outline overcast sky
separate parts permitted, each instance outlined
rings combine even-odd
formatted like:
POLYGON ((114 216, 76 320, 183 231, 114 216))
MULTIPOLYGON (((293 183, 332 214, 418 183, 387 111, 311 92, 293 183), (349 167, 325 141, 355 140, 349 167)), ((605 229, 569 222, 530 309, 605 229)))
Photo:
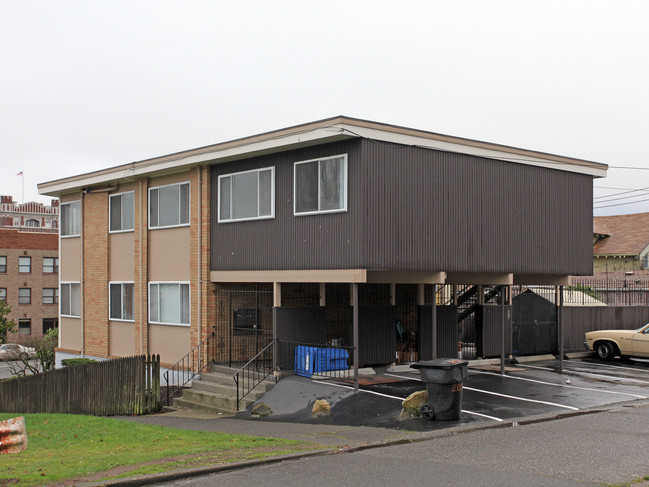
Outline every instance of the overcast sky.
POLYGON ((36 193, 38 183, 338 115, 354 117, 591 160, 611 165, 608 178, 595 180, 595 215, 649 212, 649 1, 524 1, 294 1, 119 1, 1 0, 0 5, 0 45, 2 65, 0 80, 0 191, 21 202, 24 179, 24 200, 50 201, 36 193))

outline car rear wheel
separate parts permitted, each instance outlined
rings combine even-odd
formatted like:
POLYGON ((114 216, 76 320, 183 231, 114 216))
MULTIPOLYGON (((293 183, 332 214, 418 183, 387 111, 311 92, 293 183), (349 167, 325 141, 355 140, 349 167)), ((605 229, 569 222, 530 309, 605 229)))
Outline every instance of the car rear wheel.
POLYGON ((615 350, 613 345, 609 342, 601 342, 597 344, 596 351, 598 356, 601 360, 605 360, 607 361, 612 359, 614 355, 615 350))

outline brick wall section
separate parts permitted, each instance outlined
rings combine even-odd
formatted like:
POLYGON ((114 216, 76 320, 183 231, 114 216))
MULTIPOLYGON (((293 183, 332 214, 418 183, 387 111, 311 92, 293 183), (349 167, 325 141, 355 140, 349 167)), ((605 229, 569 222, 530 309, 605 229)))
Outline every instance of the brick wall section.
POLYGON ((83 211, 83 250, 84 254, 83 313, 83 321, 85 329, 84 338, 84 350, 89 356, 108 357, 108 296, 109 256, 108 225, 108 193, 89 193, 84 196, 83 211))
POLYGON ((0 275, 0 288, 7 288, 7 302, 12 309, 9 318, 15 320, 17 325, 20 319, 31 319, 31 335, 21 335, 14 333, 8 334, 8 341, 29 344, 42 335, 43 319, 58 319, 59 304, 42 304, 42 288, 58 288, 58 273, 43 273, 43 257, 58 257, 58 235, 50 233, 21 232, 11 229, 1 229, 0 234, 0 256, 7 257, 7 272, 0 275), (31 304, 18 304, 18 288, 31 288, 31 304), (19 273, 18 263, 20 257, 31 256, 31 273, 19 273))
POLYGON ((214 323, 213 302, 215 298, 210 281, 210 257, 210 184, 209 167, 203 168, 195 167, 190 173, 191 200, 190 239, 190 278, 191 312, 190 344, 193 349, 212 331, 211 323, 214 323))
POLYGON ((148 280, 148 197, 149 179, 143 178, 135 186, 135 218, 134 227, 135 231, 134 272, 135 276, 134 297, 135 331, 134 336, 136 354, 148 354, 148 280))

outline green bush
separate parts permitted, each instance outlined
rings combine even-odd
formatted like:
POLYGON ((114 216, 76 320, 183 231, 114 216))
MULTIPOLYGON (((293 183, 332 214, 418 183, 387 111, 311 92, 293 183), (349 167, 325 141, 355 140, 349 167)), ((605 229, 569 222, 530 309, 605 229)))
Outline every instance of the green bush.
POLYGON ((63 359, 61 362, 62 366, 66 367, 69 366, 74 366, 87 364, 96 362, 96 360, 88 358, 73 358, 71 359, 63 359))

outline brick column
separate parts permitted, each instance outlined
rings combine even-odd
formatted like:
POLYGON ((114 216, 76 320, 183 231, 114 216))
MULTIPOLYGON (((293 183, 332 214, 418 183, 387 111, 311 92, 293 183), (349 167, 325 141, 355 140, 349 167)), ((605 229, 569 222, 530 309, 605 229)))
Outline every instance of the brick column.
POLYGON ((136 354, 148 354, 148 192, 149 182, 147 178, 142 178, 135 184, 135 217, 134 228, 135 232, 134 257, 134 277, 135 281, 134 288, 134 330, 135 350, 136 354))
POLYGON ((83 295, 84 304, 83 309, 84 315, 83 324, 85 328, 84 339, 84 348, 86 354, 99 357, 108 357, 109 352, 108 333, 108 278, 109 274, 108 207, 108 193, 87 193, 84 198, 83 217, 84 221, 83 230, 84 276, 83 295))

